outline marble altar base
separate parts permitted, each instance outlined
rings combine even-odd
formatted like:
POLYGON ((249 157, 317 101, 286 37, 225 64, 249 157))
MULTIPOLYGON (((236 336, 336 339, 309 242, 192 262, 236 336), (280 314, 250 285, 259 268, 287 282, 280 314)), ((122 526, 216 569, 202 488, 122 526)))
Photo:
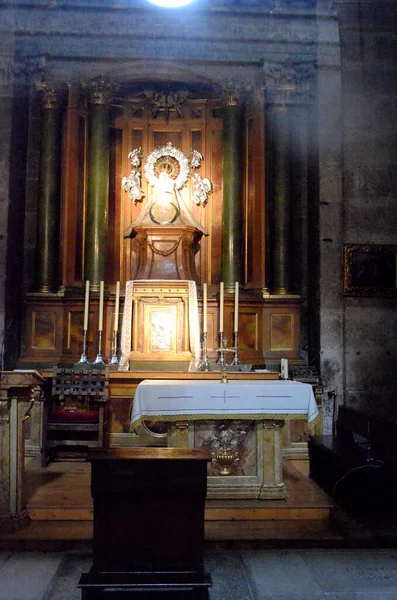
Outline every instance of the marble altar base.
POLYGON ((223 432, 230 432, 229 439, 233 437, 235 431, 239 429, 243 432, 234 447, 225 452, 216 453, 216 436, 219 431, 219 421, 183 421, 170 423, 168 431, 168 446, 178 448, 207 448, 212 451, 212 461, 208 466, 207 498, 240 499, 248 498, 261 499, 284 499, 288 497, 288 491, 283 481, 281 448, 282 442, 281 431, 286 421, 277 419, 267 419, 259 421, 222 421, 223 432))

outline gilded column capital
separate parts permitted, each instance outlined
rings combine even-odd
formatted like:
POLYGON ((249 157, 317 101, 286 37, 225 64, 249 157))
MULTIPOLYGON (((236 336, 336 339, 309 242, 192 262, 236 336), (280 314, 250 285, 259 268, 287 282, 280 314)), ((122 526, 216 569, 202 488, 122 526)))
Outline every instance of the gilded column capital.
POLYGON ((81 82, 81 86, 88 98, 91 105, 108 105, 119 88, 120 85, 105 78, 102 75, 87 82, 81 82))
POLYGON ((62 90, 60 86, 56 86, 44 81, 39 82, 35 83, 35 89, 41 94, 42 104, 43 108, 53 110, 59 108, 61 103, 62 90))
POLYGON ((228 107, 240 106, 245 103, 246 103, 249 97, 252 93, 252 86, 242 84, 234 81, 230 81, 229 83, 222 86, 222 99, 224 104, 228 107))

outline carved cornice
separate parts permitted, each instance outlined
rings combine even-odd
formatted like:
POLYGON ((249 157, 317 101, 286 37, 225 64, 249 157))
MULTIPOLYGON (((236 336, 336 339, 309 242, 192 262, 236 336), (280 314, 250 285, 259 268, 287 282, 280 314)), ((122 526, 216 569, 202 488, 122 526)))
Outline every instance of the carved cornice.
POLYGON ((146 89, 137 95, 137 97, 132 99, 132 115, 141 110, 148 110, 152 119, 163 116, 168 123, 171 112, 174 112, 178 118, 183 119, 187 108, 191 118, 200 118, 200 113, 195 107, 189 98, 189 91, 182 89, 174 89, 172 85, 167 85, 162 90, 146 89))
POLYGON ((313 85, 316 72, 316 66, 314 62, 297 62, 287 59, 286 61, 277 63, 273 62, 264 62, 263 67, 265 85, 268 103, 284 109, 287 104, 309 103, 312 97, 314 89, 313 85))
POLYGON ((28 81, 29 71, 26 61, 15 60, 14 57, 8 54, 0 52, 0 88, 2 96, 11 96, 13 93, 13 88, 14 84, 24 84, 28 81))
POLYGON ((39 56, 37 57, 24 59, 24 68, 28 78, 30 84, 35 88, 36 88, 42 84, 48 79, 48 75, 45 70, 46 62, 46 58, 43 56, 39 56))
POLYGON ((108 105, 119 88, 119 84, 104 78, 102 75, 87 82, 81 82, 82 89, 88 97, 91 105, 108 105))

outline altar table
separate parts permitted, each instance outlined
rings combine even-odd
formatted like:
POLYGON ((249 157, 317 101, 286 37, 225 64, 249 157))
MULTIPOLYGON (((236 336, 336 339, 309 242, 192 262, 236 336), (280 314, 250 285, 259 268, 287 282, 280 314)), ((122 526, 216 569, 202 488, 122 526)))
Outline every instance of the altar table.
MULTIPOLYGON (((208 497, 286 498, 288 494, 282 478, 282 453, 281 430, 286 419, 304 419, 309 423, 318 416, 318 410, 311 385, 294 381, 230 380, 226 383, 212 380, 145 380, 137 386, 131 416, 131 426, 132 430, 146 421, 161 421, 170 422, 168 437, 168 447, 193 447, 203 445, 204 433, 198 443, 199 436, 195 428, 198 423, 222 421, 227 422, 252 422, 255 433, 255 439, 246 453, 256 453, 255 472, 237 476, 225 469, 217 476, 208 477, 208 497)), ((241 459, 236 454, 236 463, 241 459)))

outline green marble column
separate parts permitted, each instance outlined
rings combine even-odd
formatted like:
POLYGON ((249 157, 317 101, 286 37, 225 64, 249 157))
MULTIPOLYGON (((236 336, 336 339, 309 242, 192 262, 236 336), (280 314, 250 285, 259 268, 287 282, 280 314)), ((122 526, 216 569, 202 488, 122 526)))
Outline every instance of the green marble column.
POLYGON ((235 281, 243 282, 244 277, 243 268, 243 233, 242 220, 243 216, 242 197, 242 140, 243 130, 242 109, 233 98, 225 108, 223 122, 223 197, 222 220, 221 249, 221 279, 225 285, 225 291, 232 291, 235 281))
POLYGON ((43 86, 43 106, 41 136, 39 187, 37 218, 36 273, 36 290, 45 293, 58 291, 59 236, 60 205, 61 201, 60 195, 61 161, 61 110, 59 97, 56 91, 43 86))
POLYGON ((290 151, 290 133, 288 113, 284 105, 274 105, 268 106, 268 115, 270 120, 272 148, 271 212, 270 235, 271 291, 275 294, 288 294, 290 290, 290 266, 291 226, 290 195, 291 178, 290 151))
POLYGON ((88 183, 86 213, 84 258, 84 280, 90 280, 93 289, 99 289, 99 282, 105 279, 105 269, 108 226, 109 165, 109 125, 108 106, 115 89, 109 82, 99 79, 86 85, 85 90, 89 93, 90 104, 88 150, 88 183))

